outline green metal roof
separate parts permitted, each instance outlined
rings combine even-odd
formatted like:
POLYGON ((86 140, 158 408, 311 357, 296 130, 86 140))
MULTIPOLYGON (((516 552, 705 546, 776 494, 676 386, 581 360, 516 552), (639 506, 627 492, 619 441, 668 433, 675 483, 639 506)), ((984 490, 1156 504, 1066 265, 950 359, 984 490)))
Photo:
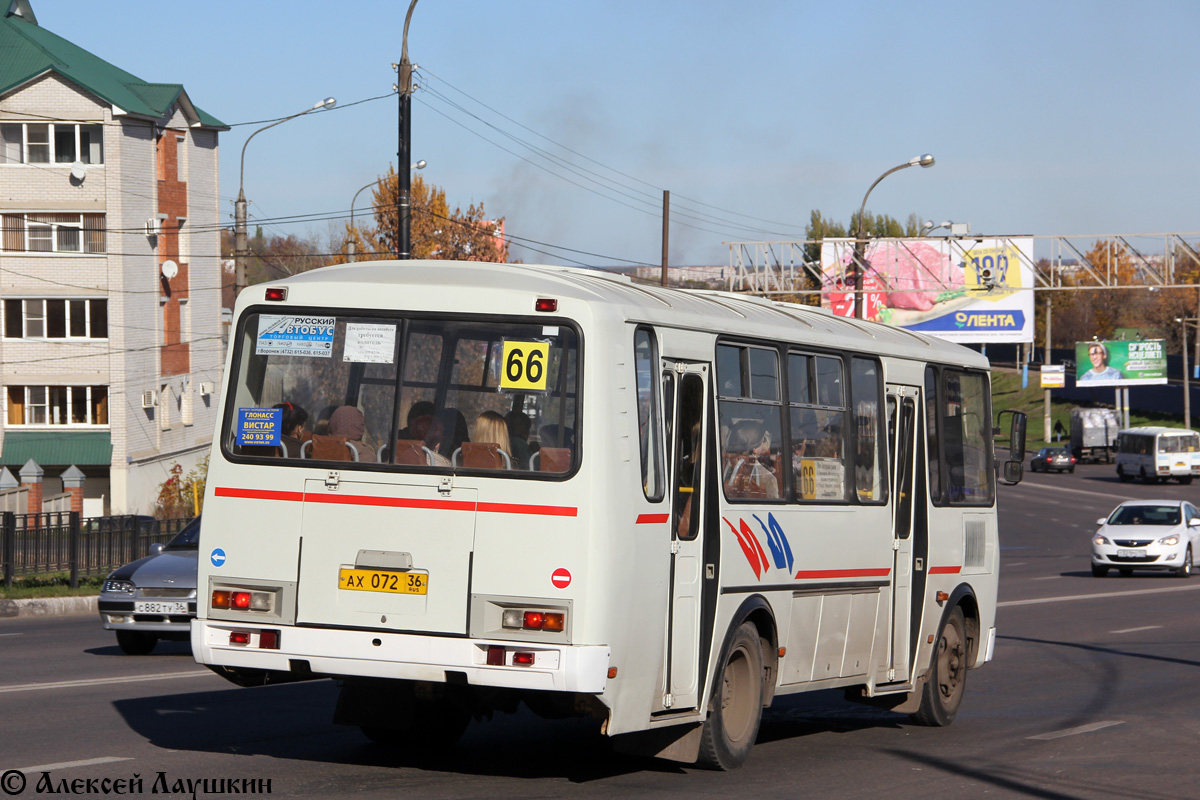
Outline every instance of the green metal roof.
POLYGON ((21 467, 32 458, 39 466, 107 466, 111 465, 112 449, 110 433, 106 431, 9 431, 5 433, 0 459, 0 466, 10 466, 21 467))
POLYGON ((170 114, 172 107, 182 94, 185 104, 193 109, 202 126, 227 130, 227 125, 193 105, 180 84, 147 83, 41 27, 32 19, 15 14, 11 9, 0 21, 0 96, 48 72, 53 72, 128 113, 146 117, 161 118, 170 114))

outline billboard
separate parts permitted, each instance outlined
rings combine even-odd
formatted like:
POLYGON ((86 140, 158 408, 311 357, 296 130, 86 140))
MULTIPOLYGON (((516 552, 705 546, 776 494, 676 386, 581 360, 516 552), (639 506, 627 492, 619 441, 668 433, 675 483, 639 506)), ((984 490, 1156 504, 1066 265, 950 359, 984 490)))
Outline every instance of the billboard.
POLYGON ((1167 384, 1165 340, 1135 340, 1093 341, 1076 343, 1076 386, 1123 386, 1157 384, 1167 384))
MULTIPOLYGON (((868 266, 864 278, 865 318, 959 342, 1027 342, 1033 339, 1033 237, 979 238, 932 238, 881 238, 868 241, 864 256, 868 266)), ((821 245, 822 305, 840 316, 855 316, 852 271, 854 243, 853 239, 825 239, 821 245)))

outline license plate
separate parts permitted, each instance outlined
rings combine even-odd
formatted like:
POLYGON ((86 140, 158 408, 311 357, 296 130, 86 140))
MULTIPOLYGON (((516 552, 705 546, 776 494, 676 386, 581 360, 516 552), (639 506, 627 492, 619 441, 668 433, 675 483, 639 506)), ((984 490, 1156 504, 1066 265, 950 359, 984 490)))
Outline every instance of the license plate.
POLYGON ((405 571, 374 570, 342 567, 339 573, 339 589, 345 590, 364 591, 417 595, 427 595, 429 577, 427 572, 405 571))
POLYGON ((169 602, 145 601, 135 601, 134 606, 134 613, 139 614, 188 614, 188 606, 186 602, 175 601, 169 602))
POLYGON ((1143 551, 1135 550, 1118 550, 1118 557, 1134 558, 1139 557, 1144 555, 1143 551))

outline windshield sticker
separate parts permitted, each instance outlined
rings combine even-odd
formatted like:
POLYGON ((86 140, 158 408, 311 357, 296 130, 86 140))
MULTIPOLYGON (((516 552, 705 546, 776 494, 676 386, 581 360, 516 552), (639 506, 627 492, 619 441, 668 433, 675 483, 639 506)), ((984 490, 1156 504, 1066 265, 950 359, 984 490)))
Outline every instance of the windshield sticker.
POLYGON ((257 445, 278 447, 282 445, 281 438, 283 409, 271 408, 239 408, 237 420, 237 444, 241 446, 257 445))
POLYGON ((504 340, 503 347, 501 373, 499 385, 501 390, 522 390, 545 391, 547 386, 547 365, 550 342, 532 341, 504 340))
POLYGON ((313 317, 260 315, 255 355, 285 355, 329 358, 332 354, 336 317, 313 317))
POLYGON ((343 355, 343 362, 350 362, 389 364, 393 363, 396 337, 396 324, 347 323, 343 355))

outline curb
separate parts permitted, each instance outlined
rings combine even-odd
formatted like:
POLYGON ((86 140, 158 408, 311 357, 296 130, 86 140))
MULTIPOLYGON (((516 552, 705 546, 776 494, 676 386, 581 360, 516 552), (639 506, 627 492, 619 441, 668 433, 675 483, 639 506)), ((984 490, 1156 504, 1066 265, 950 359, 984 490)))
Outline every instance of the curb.
POLYGON ((58 617, 91 614, 98 614, 98 595, 93 596, 83 596, 17 599, 0 599, 0 618, 58 617))

